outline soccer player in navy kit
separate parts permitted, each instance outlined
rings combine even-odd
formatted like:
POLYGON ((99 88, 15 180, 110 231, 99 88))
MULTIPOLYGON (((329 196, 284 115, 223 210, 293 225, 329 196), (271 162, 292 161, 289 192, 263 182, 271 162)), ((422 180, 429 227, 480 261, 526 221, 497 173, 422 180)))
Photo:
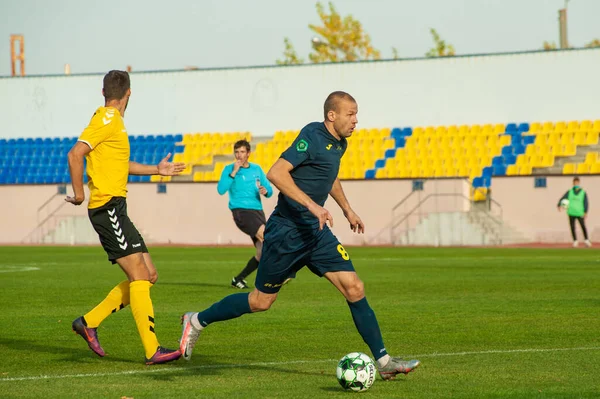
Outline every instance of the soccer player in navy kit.
POLYGON ((235 162, 226 166, 223 171, 216 189, 221 196, 229 192, 229 207, 232 213, 235 224, 241 231, 250 236, 256 249, 256 254, 251 257, 246 266, 231 282, 231 287, 242 289, 249 288, 245 278, 257 269, 261 256, 266 220, 260 196, 271 197, 273 192, 272 188, 263 171, 259 165, 247 162, 252 148, 247 140, 239 140, 234 145, 235 162))
POLYGON ((330 194, 343 211, 353 231, 360 234, 364 232, 364 225, 360 218, 351 208, 337 177, 341 159, 347 147, 346 138, 351 136, 357 124, 358 106, 353 97, 347 93, 338 91, 330 94, 324 104, 324 123, 313 122, 304 127, 296 139, 269 171, 267 177, 280 191, 277 206, 266 224, 263 251, 256 278, 256 287, 250 294, 242 293, 228 296, 199 313, 189 312, 182 316, 183 327, 180 348, 184 358, 189 360, 200 332, 211 323, 235 318, 244 314, 268 310, 276 299, 278 292, 287 278, 305 265, 314 273, 329 280, 346 298, 356 327, 377 362, 378 370, 383 379, 393 379, 399 373, 408 374, 421 364, 418 360, 404 360, 387 354, 377 320, 365 297, 363 282, 358 278, 348 253, 333 234, 327 224, 333 225, 333 217, 323 205, 330 194))

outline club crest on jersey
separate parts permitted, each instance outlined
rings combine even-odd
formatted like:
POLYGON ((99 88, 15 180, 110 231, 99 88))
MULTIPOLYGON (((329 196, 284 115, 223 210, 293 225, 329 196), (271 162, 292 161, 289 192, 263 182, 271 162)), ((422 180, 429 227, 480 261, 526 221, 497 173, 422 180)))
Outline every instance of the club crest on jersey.
POLYGON ((303 152, 307 151, 308 147, 308 143, 304 140, 302 139, 298 141, 296 145, 296 150, 299 152, 303 152))
POLYGON ((327 150, 330 150, 332 148, 332 144, 328 144, 326 147, 327 150))

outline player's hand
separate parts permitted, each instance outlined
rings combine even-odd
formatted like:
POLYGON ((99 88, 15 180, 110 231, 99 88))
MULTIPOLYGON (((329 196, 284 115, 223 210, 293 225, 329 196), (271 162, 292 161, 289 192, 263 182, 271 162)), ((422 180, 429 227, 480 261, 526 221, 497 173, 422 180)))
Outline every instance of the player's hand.
POLYGON ((329 222, 329 227, 333 227, 333 218, 329 211, 315 203, 307 208, 312 214, 318 218, 319 222, 319 230, 323 230, 324 226, 329 222))
POLYGON ((158 174, 164 176, 172 176, 179 175, 186 167, 185 163, 178 162, 176 163, 168 161, 171 156, 171 153, 168 153, 166 157, 162 159, 160 163, 157 166, 158 174))
POLYGON ((560 212, 562 209, 563 208, 559 205, 560 206, 557 206, 558 211, 560 212))
POLYGON ((584 220, 586 220, 588 215, 586 212, 584 215, 584 220))
POLYGON ((65 201, 77 206, 81 205, 84 201, 85 200, 85 196, 83 195, 79 196, 75 196, 73 197, 67 196, 65 199, 65 201))
POLYGON ((262 185, 258 187, 259 191, 260 194, 262 195, 266 195, 267 193, 267 189, 263 186, 262 185))
POLYGON ((348 220, 350 224, 350 227, 352 231, 359 234, 363 234, 365 229, 365 228, 364 224, 360 218, 353 210, 351 210, 344 212, 344 215, 348 220))
POLYGON ((237 159, 236 160, 233 165, 233 169, 232 173, 235 175, 243 165, 243 162, 237 159))

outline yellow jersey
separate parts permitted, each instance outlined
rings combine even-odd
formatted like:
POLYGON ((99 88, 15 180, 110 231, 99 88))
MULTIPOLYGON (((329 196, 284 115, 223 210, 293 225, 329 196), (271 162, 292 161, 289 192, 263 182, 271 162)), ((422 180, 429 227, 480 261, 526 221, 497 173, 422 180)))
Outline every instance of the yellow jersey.
POLYGON ((88 185, 90 192, 89 209, 97 208, 105 204, 113 197, 126 197, 129 171, 130 146, 126 129, 122 117, 117 109, 113 107, 100 107, 95 112, 87 128, 83 131, 78 140, 86 144, 91 148, 91 152, 86 156, 88 181, 88 185))

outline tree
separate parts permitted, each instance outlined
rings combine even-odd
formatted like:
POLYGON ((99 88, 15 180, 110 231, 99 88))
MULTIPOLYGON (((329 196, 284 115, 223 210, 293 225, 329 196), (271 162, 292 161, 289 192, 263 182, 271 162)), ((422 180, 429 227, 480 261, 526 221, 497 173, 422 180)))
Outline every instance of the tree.
POLYGON ((434 47, 425 54, 426 57, 434 57, 453 56, 455 55, 455 51, 454 47, 450 44, 446 44, 445 40, 442 40, 440 36, 435 29, 431 28, 430 30, 434 43, 434 47))
POLYGON ((299 58, 294 48, 287 36, 284 40, 285 47, 284 54, 284 60, 276 60, 277 65, 286 65, 301 64, 304 62, 303 59, 299 58))
POLYGON ((392 58, 395 60, 400 59, 398 50, 394 47, 392 47, 392 58))
POLYGON ((600 47, 600 39, 596 39, 598 38, 594 39, 590 42, 585 45, 586 48, 591 48, 600 47))
MULTIPOLYGON (((328 3, 330 10, 326 11, 324 5, 319 2, 316 5, 317 12, 321 21, 320 25, 309 24, 309 28, 317 35, 313 39, 313 49, 309 55, 310 61, 314 63, 330 62, 353 61, 375 59, 380 59, 380 52, 372 46, 370 36, 364 31, 361 23, 350 15, 343 17, 336 10, 332 2, 328 3)), ((297 55, 291 42, 286 37, 285 41, 284 61, 277 60, 277 64, 292 64, 303 63, 297 55)))

